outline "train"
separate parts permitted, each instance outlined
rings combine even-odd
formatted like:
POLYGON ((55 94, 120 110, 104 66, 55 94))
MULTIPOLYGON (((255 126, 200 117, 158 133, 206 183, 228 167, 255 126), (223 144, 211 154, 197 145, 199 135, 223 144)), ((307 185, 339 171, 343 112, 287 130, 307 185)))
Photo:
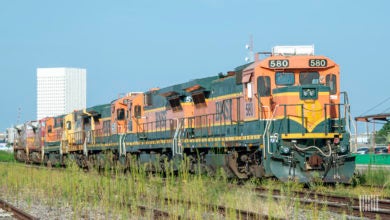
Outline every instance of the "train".
POLYGON ((101 167, 108 161, 129 168, 131 160, 136 160, 137 164, 151 170, 163 170, 166 161, 176 163, 185 160, 189 163, 188 169, 192 172, 214 173, 222 169, 228 177, 242 179, 275 177, 283 182, 294 181, 306 183, 317 181, 328 183, 347 183, 351 181, 355 168, 355 156, 351 154, 350 133, 350 106, 347 93, 340 91, 340 66, 326 56, 314 55, 314 46, 274 46, 271 52, 257 53, 254 61, 237 67, 230 71, 162 88, 153 88, 143 92, 131 92, 108 103, 74 111, 67 114, 30 121, 15 127, 14 154, 16 160, 29 163, 62 164, 67 157, 76 160, 80 167, 101 167))

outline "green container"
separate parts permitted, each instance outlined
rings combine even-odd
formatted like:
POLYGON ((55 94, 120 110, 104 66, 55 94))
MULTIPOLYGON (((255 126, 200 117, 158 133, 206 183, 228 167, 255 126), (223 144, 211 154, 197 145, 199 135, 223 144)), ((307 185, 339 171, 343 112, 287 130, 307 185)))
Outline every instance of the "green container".
POLYGON ((356 157, 356 164, 360 164, 381 165, 390 165, 390 154, 357 154, 356 157))

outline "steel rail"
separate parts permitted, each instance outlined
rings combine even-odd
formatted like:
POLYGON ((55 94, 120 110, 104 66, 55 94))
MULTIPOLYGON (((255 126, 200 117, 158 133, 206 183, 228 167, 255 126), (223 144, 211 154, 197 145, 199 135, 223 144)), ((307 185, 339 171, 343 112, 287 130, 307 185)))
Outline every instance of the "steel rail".
MULTIPOLYGON (((378 199, 378 207, 365 210, 361 208, 361 202, 359 198, 343 196, 325 194, 308 191, 291 191, 289 194, 295 198, 292 199, 298 200, 300 203, 309 205, 314 203, 315 204, 326 206, 330 211, 341 214, 345 214, 360 217, 366 217, 372 219, 379 217, 382 219, 390 219, 390 200, 384 199, 378 199)), ((287 195, 283 195, 282 191, 278 189, 273 189, 272 194, 273 198, 277 199, 281 199, 286 198, 287 195)), ((259 196, 264 197, 269 196, 261 193, 267 192, 271 190, 259 187, 254 190, 259 193, 259 196)))
POLYGON ((19 220, 36 220, 40 219, 18 208, 6 201, 2 199, 0 199, 0 208, 4 209, 5 210, 13 213, 13 217, 19 220))

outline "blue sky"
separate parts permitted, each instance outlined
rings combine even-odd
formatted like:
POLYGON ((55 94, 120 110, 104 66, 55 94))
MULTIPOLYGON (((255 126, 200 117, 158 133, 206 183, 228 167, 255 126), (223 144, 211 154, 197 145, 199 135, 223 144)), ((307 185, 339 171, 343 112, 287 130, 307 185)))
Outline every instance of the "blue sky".
MULTIPOLYGON (((207 0, 157 1, 145 0, 141 1, 121 0, 112 1, 92 0, 70 0, 64 1, 42 0, 0 0, 0 59, 1 85, 0 132, 16 123, 18 116, 18 108, 21 108, 20 122, 36 118, 36 67, 81 67, 87 69, 87 105, 91 106, 110 102, 121 93, 133 91, 145 91, 152 87, 163 87, 197 78, 209 76, 228 71, 237 66, 245 63, 244 59, 247 53, 245 46, 249 40, 249 35, 253 36, 255 51, 270 51, 274 45, 315 45, 316 53, 330 57, 341 66, 341 89, 349 93, 353 115, 358 116, 389 97, 390 72, 387 67, 390 62, 390 28, 389 1, 375 0, 371 1, 301 0, 294 1, 272 0, 243 1, 237 0, 207 0)), ((390 101, 367 113, 390 112, 390 101)))

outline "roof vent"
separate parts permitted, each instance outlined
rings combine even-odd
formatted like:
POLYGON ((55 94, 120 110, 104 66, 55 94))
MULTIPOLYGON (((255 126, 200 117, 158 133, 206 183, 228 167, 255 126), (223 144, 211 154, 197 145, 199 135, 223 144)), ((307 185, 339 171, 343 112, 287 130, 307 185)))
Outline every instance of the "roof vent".
POLYGON ((314 55, 314 45, 309 45, 307 46, 277 46, 273 47, 272 51, 272 55, 292 56, 299 55, 314 55))

